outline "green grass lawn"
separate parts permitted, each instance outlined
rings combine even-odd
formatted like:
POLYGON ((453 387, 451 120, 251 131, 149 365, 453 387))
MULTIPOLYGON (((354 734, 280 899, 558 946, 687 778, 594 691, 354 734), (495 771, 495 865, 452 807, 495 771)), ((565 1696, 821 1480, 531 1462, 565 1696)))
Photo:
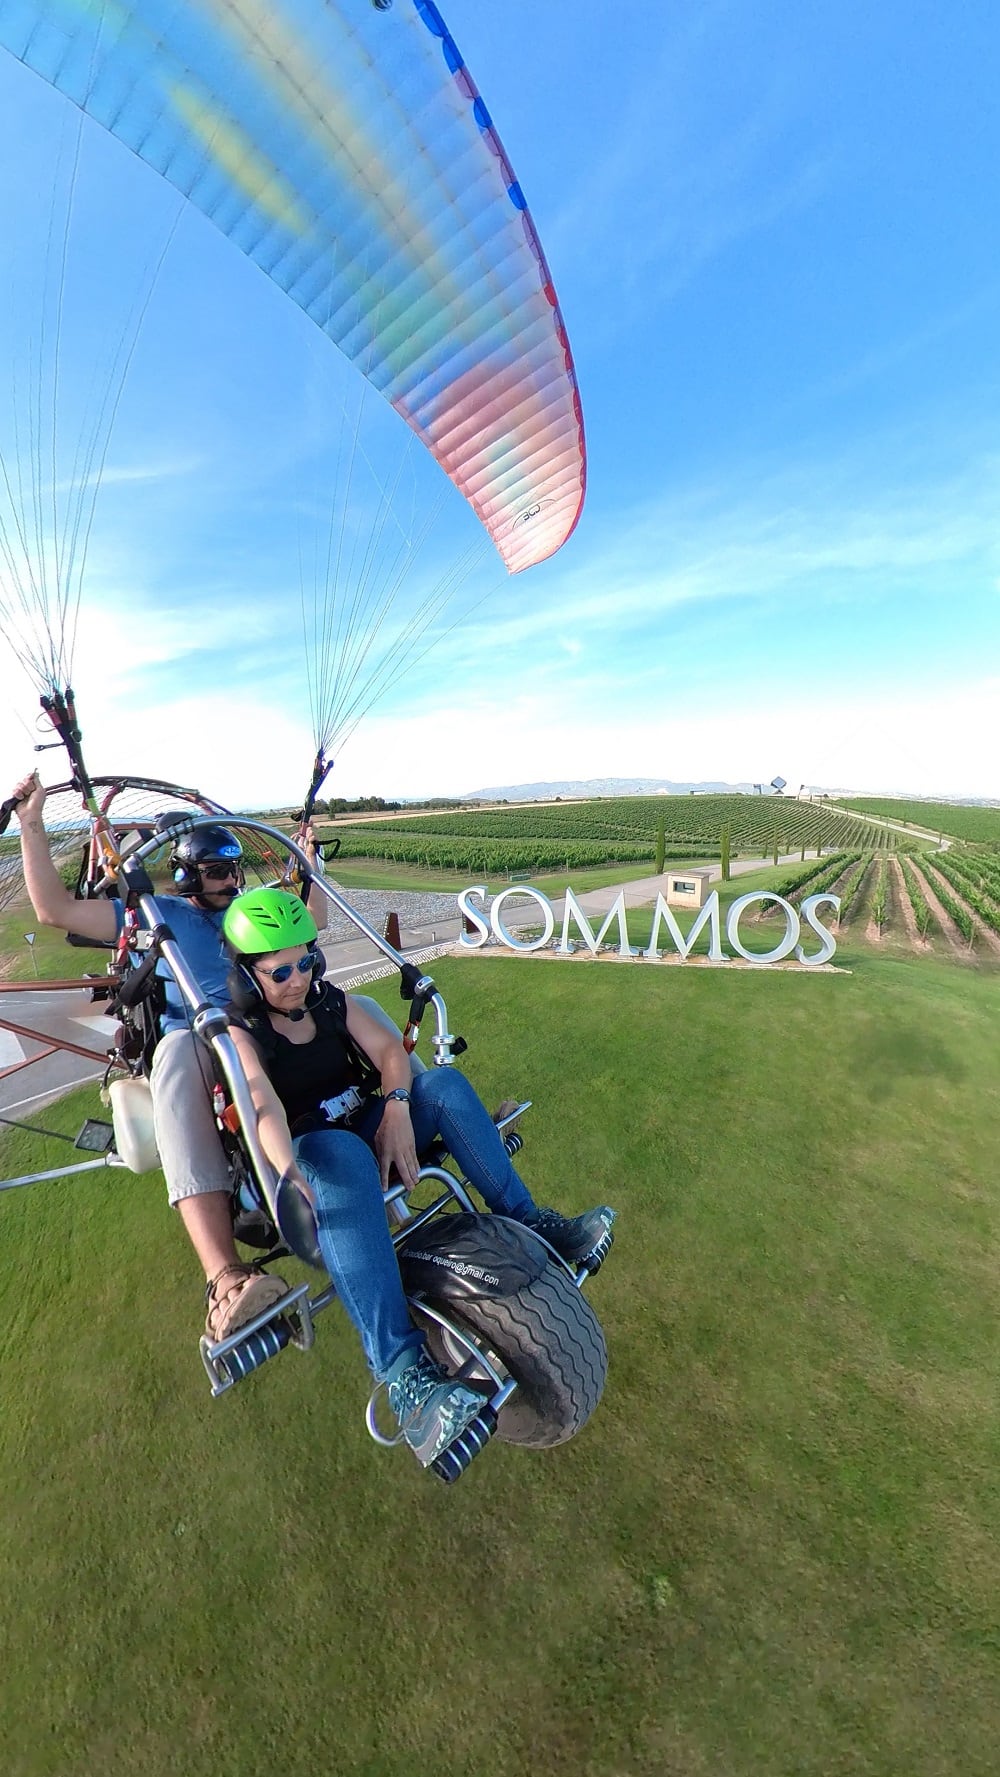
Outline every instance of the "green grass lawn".
MULTIPOLYGON (((366 1384, 354 1338, 336 1309, 321 1317, 313 1353, 287 1352, 224 1399, 212 1403, 196 1351, 202 1309, 197 1272, 156 1180, 118 1172, 3 1194, 0 1436, 3 1770, 11 1776, 273 1777, 286 1771, 517 1777, 527 1772, 694 1777, 987 1777, 997 1766, 998 1384, 997 1306, 1000 989, 995 975, 856 951, 850 977, 442 960, 435 968, 456 1028, 470 1040, 468 1070, 488 1101, 510 1091, 533 1097, 522 1167, 541 1199, 573 1210, 606 1198, 621 1211, 617 1247, 589 1294, 607 1329, 611 1363, 606 1399, 577 1441, 547 1454, 492 1447, 453 1491, 423 1475, 406 1452, 378 1452, 361 1426, 366 1384)), ((55 1149, 10 1133, 0 1143, 6 1176, 55 1149)), ((76 1130, 85 1094, 38 1117, 76 1130)))
POLYGON ((41 926, 29 907, 19 905, 0 911, 0 978, 31 980, 37 975, 43 979, 79 979, 85 971, 103 973, 111 952, 68 945, 63 933, 41 926), (34 933, 34 944, 30 947, 25 940, 25 933, 34 933))
POLYGON ((838 800, 837 806, 851 811, 868 812, 882 819, 892 820, 957 837, 969 841, 1000 841, 1000 808, 896 798, 859 797, 838 800))

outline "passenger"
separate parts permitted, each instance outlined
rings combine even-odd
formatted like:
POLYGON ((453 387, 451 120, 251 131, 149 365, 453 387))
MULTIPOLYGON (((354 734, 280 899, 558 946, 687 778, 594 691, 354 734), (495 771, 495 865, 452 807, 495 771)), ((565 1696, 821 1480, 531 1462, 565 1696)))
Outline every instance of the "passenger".
POLYGON ((243 1060, 258 1117, 260 1142, 274 1167, 298 1185, 314 1207, 320 1250, 343 1305, 359 1334, 371 1372, 385 1387, 405 1440, 425 1466, 457 1436, 483 1404, 482 1395, 450 1379, 427 1350, 424 1335, 410 1319, 384 1208, 383 1190, 393 1169, 407 1187, 418 1180, 418 1155, 439 1135, 468 1180, 492 1211, 536 1229, 569 1264, 597 1269, 611 1245, 614 1211, 602 1207, 571 1219, 537 1206, 512 1165, 499 1132, 468 1080, 453 1067, 433 1067, 413 1075, 400 1036, 322 976, 316 926, 308 909, 293 894, 271 887, 242 894, 229 907, 222 926, 233 956, 234 1037, 243 1060))
MULTIPOLYGON (((171 1205, 176 1206, 206 1275, 207 1335, 218 1341, 278 1301, 287 1287, 279 1277, 259 1271, 239 1258, 234 1241, 230 1203, 232 1184, 212 1108, 210 1063, 198 1040, 192 1036, 180 992, 164 964, 160 966, 166 997, 160 1036, 153 1055, 151 1086, 156 1140, 171 1205)), ((208 1002, 226 1005, 229 959, 223 948, 222 917, 244 886, 239 842, 225 826, 209 826, 184 835, 174 844, 169 861, 178 895, 165 903, 165 917, 208 1002)), ((114 941, 122 930, 123 904, 117 899, 77 900, 67 889, 52 860, 43 817, 46 792, 34 772, 15 785, 25 882, 34 911, 40 923, 104 943, 114 941)), ((312 861, 317 853, 311 828, 304 849, 312 861)), ((313 889, 317 913, 326 903, 321 891, 313 889)))

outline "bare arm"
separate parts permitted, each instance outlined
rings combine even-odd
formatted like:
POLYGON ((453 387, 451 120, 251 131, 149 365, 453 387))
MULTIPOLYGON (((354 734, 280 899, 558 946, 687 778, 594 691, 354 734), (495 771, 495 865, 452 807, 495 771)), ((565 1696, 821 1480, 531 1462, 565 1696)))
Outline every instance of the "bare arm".
POLYGON ((412 1082, 411 1066, 399 1033, 386 1027, 359 1004, 351 994, 345 995, 347 1011, 346 1021, 349 1033, 354 1041, 380 1072, 383 1092, 388 1092, 399 1086, 409 1090, 412 1082))
POLYGON ((231 1029, 231 1034, 241 1059, 258 1120, 258 1132, 264 1152, 279 1175, 288 1173, 312 1203, 312 1195, 295 1160, 290 1132, 284 1110, 263 1066, 256 1044, 247 1032, 234 1025, 231 1029))
POLYGON ((17 812, 20 824, 22 859, 27 890, 36 916, 41 924, 102 941, 113 941, 118 931, 114 906, 107 900, 79 901, 66 888, 52 860, 43 815, 46 792, 39 782, 37 773, 33 773, 16 784, 12 793, 17 800, 17 812))
MULTIPOLYGON (((307 906, 316 924, 318 931, 322 931, 328 922, 329 914, 329 904, 325 894, 315 883, 311 884, 307 901, 307 906)), ((322 868, 318 855, 318 845, 313 827, 311 823, 306 828, 301 844, 311 865, 322 868)))

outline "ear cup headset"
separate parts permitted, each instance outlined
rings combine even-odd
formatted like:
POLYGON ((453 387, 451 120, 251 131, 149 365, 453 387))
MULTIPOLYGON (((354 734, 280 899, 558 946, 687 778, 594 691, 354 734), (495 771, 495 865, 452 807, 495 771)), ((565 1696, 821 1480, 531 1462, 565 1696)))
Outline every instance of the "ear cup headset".
POLYGON ((265 888, 242 893, 230 906, 223 921, 223 935, 234 964, 229 974, 228 983, 232 1003, 241 1012, 257 1011, 265 1002, 265 995, 252 969, 242 958, 261 958, 284 949, 304 946, 311 957, 311 980, 305 1004, 315 1003, 321 992, 327 961, 318 946, 316 924, 307 907, 297 896, 281 889, 265 888))
MULTIPOLYGON (((265 996, 258 980, 251 968, 241 962, 235 962, 228 972, 227 987, 231 1003, 240 1012, 249 1013, 260 1009, 265 1002, 265 996)), ((304 1004, 307 1009, 321 997, 321 988, 327 965, 327 960, 323 951, 314 943, 309 946, 312 962, 310 986, 304 1004)))
POLYGON ((221 826, 209 826, 184 835, 173 848, 169 863, 179 895, 192 896, 204 893, 203 866, 213 863, 232 862, 236 868, 238 889, 243 890, 243 877, 239 862, 242 857, 242 847, 232 832, 221 826))

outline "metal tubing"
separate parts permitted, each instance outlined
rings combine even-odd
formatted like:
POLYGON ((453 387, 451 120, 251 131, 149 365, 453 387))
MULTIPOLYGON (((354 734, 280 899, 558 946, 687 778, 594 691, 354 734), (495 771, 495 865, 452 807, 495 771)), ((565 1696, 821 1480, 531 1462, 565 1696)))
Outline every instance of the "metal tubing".
POLYGON ((407 1188, 400 1184, 384 1192, 384 1203, 390 1227, 408 1225, 412 1222, 413 1215, 407 1200, 407 1188))
MULTIPOLYGON (((418 1184, 426 1179, 432 1179, 447 1186, 447 1193, 455 1198, 463 1210, 469 1213, 477 1213, 475 1205, 465 1189, 465 1181, 460 1181, 447 1168, 431 1165, 420 1168, 418 1175, 418 1184)), ((448 1200, 448 1194, 438 1202, 442 1204, 448 1200)), ((411 1232, 414 1224, 410 1223, 411 1232)), ((425 1212, 421 1212, 421 1218, 425 1212)))
POLYGON ((78 1163, 68 1166, 8 1180, 0 1181, 0 1191, 102 1168, 117 1168, 126 1169, 124 1161, 118 1156, 107 1155, 90 1162, 78 1163))
MULTIPOLYGON (((251 818, 226 815, 226 827, 252 832, 269 839, 297 860, 305 880, 318 887, 330 904, 346 917, 382 954, 402 971, 405 957, 356 911, 344 897, 308 859, 296 841, 288 834, 251 818)), ((429 998, 435 1012, 437 1031, 432 1041, 435 1065, 450 1065, 454 1058, 451 1051, 454 1039, 448 1028, 446 1007, 440 994, 436 992, 429 998)), ((187 817, 168 830, 174 836, 219 823, 216 814, 193 818, 187 817)), ((163 845, 165 835, 161 831, 145 841, 129 854, 130 861, 141 862, 163 845)), ((147 908, 148 897, 142 897, 144 915, 149 923, 156 924, 147 908)))
MULTIPOLYGON (((16 1035, 26 1037, 38 1041, 51 1043, 55 1049, 65 1050, 83 1057, 107 1065, 109 1051, 97 1052, 63 1039, 52 1039, 47 1033, 43 1034, 5 1019, 0 1019, 0 1029, 5 1029, 16 1035)), ((24 1065, 43 1057, 28 1057, 24 1065)))
MULTIPOLYGON (((0 1070, 0 1080, 19 1072, 34 1064, 50 1057, 58 1052, 56 1045, 52 1045, 39 1051, 36 1055, 24 1058, 20 1061, 0 1070)), ((7 1028, 0 1020, 0 1029, 7 1028)))
POLYGON ((0 995, 7 994, 41 993, 74 990, 92 989, 96 986, 106 986, 112 989, 117 985, 115 979, 109 974, 89 977, 60 980, 50 980, 39 978, 0 982, 0 995))
POLYGON ((276 1198, 277 1176, 261 1145, 258 1128, 258 1120, 241 1059, 228 1029, 211 1036, 210 1045, 220 1065, 240 1122, 242 1134, 256 1179, 262 1191, 273 1221, 278 1224, 276 1198))
MULTIPOLYGON (((517 1386, 515 1381, 509 1380, 509 1385, 500 1374, 495 1365, 478 1344, 473 1335, 456 1325, 446 1314, 419 1296, 407 1298, 418 1312, 454 1338, 469 1355, 469 1364, 484 1369, 497 1391, 505 1391, 501 1400, 496 1396, 491 1397, 489 1404, 498 1410, 517 1386)), ((458 1374, 462 1375, 468 1366, 463 1365, 458 1374)))
POLYGON ((248 1322, 224 1340, 214 1343, 204 1334, 200 1340, 200 1352, 214 1398, 236 1384, 237 1379, 225 1367, 224 1358, 257 1332, 293 1313, 299 1320, 299 1334, 292 1333, 290 1342, 302 1350, 308 1350, 315 1343, 312 1316, 313 1306, 308 1297, 308 1283, 293 1288, 278 1302, 248 1322))
MULTIPOLYGON (((304 879, 315 883, 334 907, 343 914, 388 958, 401 968, 405 959, 344 898, 310 862, 305 853, 291 836, 262 822, 244 816, 226 815, 226 828, 250 831, 270 839, 296 859, 300 866, 304 879)), ((202 827, 219 825, 219 816, 215 814, 196 818, 186 818, 165 831, 167 835, 186 834, 202 827)), ((128 855, 131 861, 142 861, 164 845, 165 832, 157 832, 128 855)))
POLYGON ((517 1105, 515 1109, 495 1122, 495 1127, 501 1132, 529 1110, 533 1106, 533 1101, 523 1101, 517 1105))
MULTIPOLYGON (((260 1143, 256 1113, 239 1056, 230 1034, 228 1014, 220 1008, 206 1006, 201 985, 190 971, 175 939, 160 940, 159 949, 193 1018, 192 1030, 211 1048, 217 1059, 231 1094, 254 1173, 272 1216, 276 1220, 275 1198, 276 1176, 260 1143), (201 1033, 198 1029, 199 1017, 204 1017, 206 1025, 216 1027, 201 1033)), ((162 923, 155 898, 142 894, 139 905, 150 930, 162 923)))
POLYGON ((335 1286, 331 1283, 328 1287, 309 1299, 310 1310, 313 1317, 338 1299, 335 1286))
POLYGON ((471 1213, 476 1213, 473 1203, 464 1192, 460 1184, 450 1174, 444 1173, 442 1169, 425 1169, 422 1177, 430 1173, 439 1178, 444 1177, 448 1182, 448 1190, 425 1209, 415 1214, 391 1234, 394 1247, 398 1247, 425 1225, 452 1200, 457 1201, 461 1208, 471 1213))
POLYGON ((435 1065, 442 1066, 453 1065, 456 1058, 453 1053, 454 1035, 448 1031, 447 1011, 442 996, 436 991, 430 996, 429 1003, 434 1008, 437 1030, 431 1041, 435 1065))

